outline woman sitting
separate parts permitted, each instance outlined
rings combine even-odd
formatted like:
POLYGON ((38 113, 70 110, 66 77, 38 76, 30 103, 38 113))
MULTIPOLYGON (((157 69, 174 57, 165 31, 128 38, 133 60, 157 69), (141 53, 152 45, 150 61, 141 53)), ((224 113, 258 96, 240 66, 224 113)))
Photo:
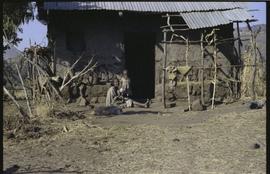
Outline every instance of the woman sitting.
POLYGON ((119 90, 119 83, 118 79, 115 78, 113 81, 112 86, 108 89, 106 99, 106 106, 111 106, 118 105, 124 108, 127 107, 133 107, 135 105, 140 107, 144 107, 148 108, 150 104, 150 100, 148 100, 144 103, 142 103, 136 102, 129 98, 125 96, 121 95, 120 91, 119 90))

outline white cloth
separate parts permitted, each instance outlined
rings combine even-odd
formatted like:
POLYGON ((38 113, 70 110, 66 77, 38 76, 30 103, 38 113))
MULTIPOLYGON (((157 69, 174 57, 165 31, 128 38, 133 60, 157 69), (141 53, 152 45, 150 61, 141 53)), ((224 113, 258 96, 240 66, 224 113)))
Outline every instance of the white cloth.
POLYGON ((129 98, 126 102, 126 107, 132 107, 133 105, 133 101, 130 99, 129 98))

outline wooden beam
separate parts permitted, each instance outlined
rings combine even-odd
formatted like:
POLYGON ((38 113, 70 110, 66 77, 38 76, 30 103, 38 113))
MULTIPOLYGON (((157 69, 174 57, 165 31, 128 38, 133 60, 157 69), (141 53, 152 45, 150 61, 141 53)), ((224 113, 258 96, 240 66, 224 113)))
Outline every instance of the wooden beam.
POLYGON ((169 15, 168 12, 166 15, 162 15, 163 18, 165 18, 169 16, 172 17, 181 17, 183 15, 177 14, 173 14, 169 15))
MULTIPOLYGON (((215 43, 218 45, 230 42, 238 41, 240 39, 238 38, 230 38, 226 39, 219 40, 219 42, 215 43)), ((163 42, 170 43, 177 43, 181 44, 182 43, 187 43, 184 41, 161 41, 161 43, 165 43, 163 42)), ((196 40, 194 41, 189 41, 190 45, 192 43, 198 43, 198 44, 202 42, 200 40, 196 40)), ((247 39, 241 39, 241 41, 245 41, 250 40, 249 38, 247 39)), ((209 42, 203 41, 203 43, 207 43, 209 42)))
POLYGON ((187 24, 171 24, 169 25, 162 26, 159 28, 164 28, 177 27, 187 26, 187 24))
POLYGON ((161 31, 165 32, 169 32, 182 31, 188 31, 192 29, 186 28, 184 29, 172 29, 174 30, 168 29, 164 29, 161 31))

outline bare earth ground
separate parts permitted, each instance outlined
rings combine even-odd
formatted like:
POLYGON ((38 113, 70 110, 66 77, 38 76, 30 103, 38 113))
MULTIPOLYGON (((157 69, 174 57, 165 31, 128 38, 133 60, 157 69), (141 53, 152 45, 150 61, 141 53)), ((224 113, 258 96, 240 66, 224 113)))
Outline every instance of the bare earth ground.
MULTIPOLYGON (((255 174, 266 173, 266 148, 265 144, 266 138, 266 114, 265 109, 254 110, 250 110, 240 102, 227 105, 219 105, 215 110, 211 110, 199 112, 183 112, 184 106, 180 103, 176 107, 163 110, 160 103, 154 103, 151 108, 147 109, 141 108, 134 108, 126 109, 124 114, 112 117, 95 117, 91 114, 91 110, 84 107, 78 107, 74 105, 68 106, 75 111, 83 111, 86 117, 75 121, 69 120, 52 118, 48 123, 51 127, 58 128, 60 130, 57 134, 49 135, 45 135, 40 138, 22 140, 4 139, 4 169, 12 170, 12 166, 17 165, 18 169, 15 173, 42 173, 98 173, 102 174, 119 173, 144 173, 148 174, 169 173, 200 173, 204 174, 221 173, 253 173, 255 174), (259 144, 260 148, 254 148, 255 143, 259 144)), ((4 107, 5 114, 11 105, 5 104, 4 107)))

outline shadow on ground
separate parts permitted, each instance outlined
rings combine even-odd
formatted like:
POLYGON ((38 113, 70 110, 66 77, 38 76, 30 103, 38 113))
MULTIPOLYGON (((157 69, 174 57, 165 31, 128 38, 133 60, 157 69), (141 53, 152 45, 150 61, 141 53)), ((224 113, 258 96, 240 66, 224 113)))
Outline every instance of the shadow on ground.
POLYGON ((12 165, 14 166, 10 167, 3 171, 3 174, 27 174, 44 173, 64 173, 81 174, 87 172, 91 172, 89 171, 67 171, 63 168, 55 169, 46 168, 46 167, 30 169, 26 171, 22 171, 18 172, 18 171, 20 168, 20 166, 16 165, 12 165))
POLYGON ((130 115, 143 114, 141 115, 148 114, 168 114, 173 112, 165 112, 151 111, 125 111, 125 113, 124 111, 122 115, 130 115))

